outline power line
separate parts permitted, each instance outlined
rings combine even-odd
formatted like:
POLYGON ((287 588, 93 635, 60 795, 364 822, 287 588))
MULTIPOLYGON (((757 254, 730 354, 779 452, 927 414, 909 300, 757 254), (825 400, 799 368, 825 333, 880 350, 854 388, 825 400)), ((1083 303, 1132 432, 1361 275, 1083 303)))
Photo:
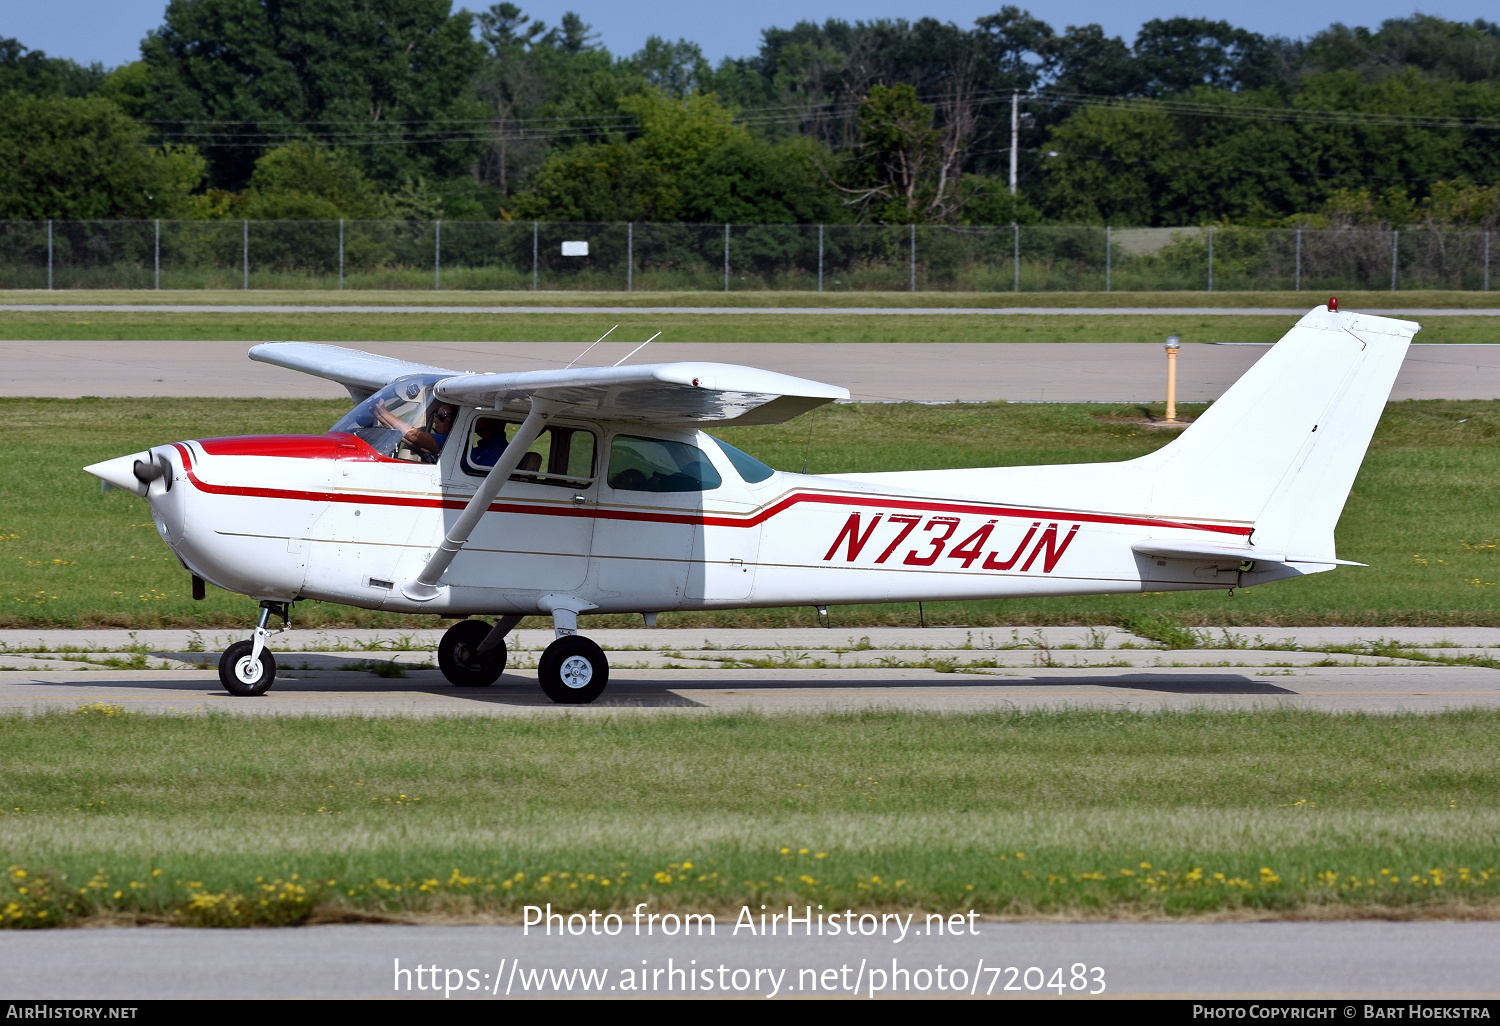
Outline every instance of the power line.
POLYGON ((1406 115, 1375 112, 1345 111, 1209 103, 1189 100, 1108 97, 1099 95, 1055 92, 1036 93, 1038 98, 1049 100, 1061 106, 1100 108, 1105 107, 1132 110, 1152 110, 1185 116, 1278 122, 1357 125, 1383 127, 1469 129, 1500 129, 1500 117, 1443 117, 1431 115, 1406 115))
MULTIPOLYGON (((1234 171, 1265 175, 1320 179, 1351 178, 1374 181, 1429 183, 1452 180, 1454 175, 1428 177, 1375 174, 1356 171, 1326 172, 1250 166, 1234 164, 1172 160, 1127 158, 1092 154, 1065 152, 1058 155, 1069 159, 1136 166, 1147 165, 1166 168, 1185 168, 1234 171)), ((1484 187, 1495 183, 1479 180, 1473 184, 1484 187)), ((1032 153, 1051 152, 1032 149, 1032 153)))
MULTIPOLYGON (((537 116, 499 121, 493 118, 379 120, 278 120, 272 121, 150 120, 158 138, 226 148, 259 148, 314 136, 327 143, 361 146, 489 142, 499 135, 509 141, 547 140, 565 136, 600 139, 634 127, 636 118, 626 113, 537 116)), ((1500 130, 1500 118, 1418 115, 1222 103, 1186 99, 1122 97, 1042 89, 1025 99, 1062 108, 1152 111, 1175 116, 1280 123, 1447 130, 1500 130)), ((736 120, 745 127, 770 127, 826 123, 854 117, 862 100, 850 98, 814 105, 789 103, 739 109, 736 120)), ((974 108, 1009 102, 1010 89, 992 89, 973 92, 963 103, 974 108)), ((918 99, 949 115, 961 102, 949 94, 918 99)))

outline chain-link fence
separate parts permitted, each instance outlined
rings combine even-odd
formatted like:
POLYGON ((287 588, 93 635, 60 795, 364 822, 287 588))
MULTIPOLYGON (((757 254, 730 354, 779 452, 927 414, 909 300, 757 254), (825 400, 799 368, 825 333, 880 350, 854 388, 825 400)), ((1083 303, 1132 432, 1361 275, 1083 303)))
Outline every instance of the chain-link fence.
POLYGON ((1217 228, 1161 229, 1047 226, 971 227, 369 221, 162 221, 0 221, 0 289, 206 289, 213 288, 710 291, 1040 291, 1490 289, 1490 232, 1217 228))

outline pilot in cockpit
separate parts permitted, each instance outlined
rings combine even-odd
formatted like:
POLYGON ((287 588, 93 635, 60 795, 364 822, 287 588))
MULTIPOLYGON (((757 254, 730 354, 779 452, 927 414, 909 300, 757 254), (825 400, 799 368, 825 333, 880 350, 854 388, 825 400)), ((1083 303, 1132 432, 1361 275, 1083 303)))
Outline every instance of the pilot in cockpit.
POLYGON ((457 411, 455 406, 442 402, 434 403, 429 413, 427 430, 409 424, 386 409, 384 402, 377 400, 373 407, 374 414, 386 426, 401 433, 403 442, 413 451, 426 457, 435 457, 440 454, 451 430, 457 411))

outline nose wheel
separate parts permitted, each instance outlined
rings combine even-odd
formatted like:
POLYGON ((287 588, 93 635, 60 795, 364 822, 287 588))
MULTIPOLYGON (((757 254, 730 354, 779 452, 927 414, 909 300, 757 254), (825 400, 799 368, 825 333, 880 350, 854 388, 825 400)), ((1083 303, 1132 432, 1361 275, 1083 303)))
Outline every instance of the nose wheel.
POLYGON ((289 624, 290 604, 277 602, 262 602, 257 625, 251 638, 231 645, 222 654, 218 664, 219 678, 226 691, 235 696, 252 697, 264 694, 274 683, 277 663, 265 643, 276 633, 267 628, 269 617, 274 612, 282 618, 284 626, 289 624))
POLYGON ((274 682, 276 673, 276 663, 272 653, 263 647, 258 654, 253 651, 257 644, 246 639, 228 647, 221 656, 218 667, 221 684, 230 694, 242 697, 254 697, 264 694, 274 682))
POLYGON ((558 704, 588 704, 597 699, 608 685, 609 666, 604 653, 598 645, 587 638, 576 635, 566 635, 558 638, 545 649, 539 661, 538 672, 541 688, 547 697, 558 704))

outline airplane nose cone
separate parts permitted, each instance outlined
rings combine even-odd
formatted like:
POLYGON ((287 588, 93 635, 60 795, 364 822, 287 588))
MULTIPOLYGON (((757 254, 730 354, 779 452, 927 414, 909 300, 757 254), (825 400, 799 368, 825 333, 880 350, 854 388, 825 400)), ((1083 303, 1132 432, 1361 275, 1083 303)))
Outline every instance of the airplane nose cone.
POLYGON ((145 497, 151 480, 138 477, 135 471, 136 464, 149 465, 153 462, 150 452, 142 452, 97 463, 84 468, 86 472, 100 479, 110 486, 128 491, 140 497, 145 497))
POLYGON ((186 517, 184 489, 172 487, 180 474, 172 447, 164 446, 157 449, 101 462, 84 468, 87 472, 99 478, 107 484, 147 499, 158 531, 170 547, 182 540, 186 517))

